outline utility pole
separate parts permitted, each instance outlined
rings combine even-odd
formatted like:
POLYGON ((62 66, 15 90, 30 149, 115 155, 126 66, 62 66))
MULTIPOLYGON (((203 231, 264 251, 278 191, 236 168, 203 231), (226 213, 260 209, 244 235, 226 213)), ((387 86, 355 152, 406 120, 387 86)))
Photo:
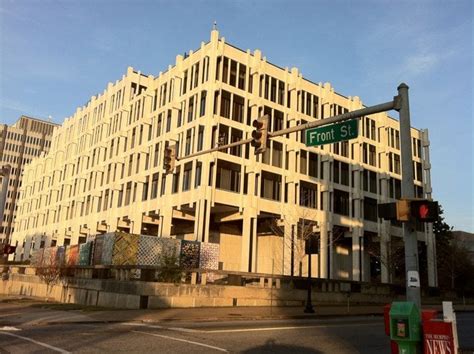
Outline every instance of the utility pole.
MULTIPOLYGON (((408 86, 402 82, 398 87, 399 99, 400 139, 402 170, 402 175, 401 188, 402 198, 414 198, 414 183, 411 140, 411 130, 409 106, 408 86)), ((406 294, 407 300, 416 304, 418 310, 421 310, 420 280, 419 275, 418 249, 417 236, 414 219, 410 217, 409 221, 403 222, 403 233, 405 249, 405 267, 407 283, 406 284, 406 294)))

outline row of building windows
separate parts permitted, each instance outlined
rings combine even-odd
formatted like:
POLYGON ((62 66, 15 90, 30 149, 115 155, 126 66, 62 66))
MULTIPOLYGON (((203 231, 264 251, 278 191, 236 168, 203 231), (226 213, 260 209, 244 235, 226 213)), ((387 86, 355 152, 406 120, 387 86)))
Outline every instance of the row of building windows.
MULTIPOLYGON (((6 143, 4 149, 4 155, 6 154, 5 151, 11 151, 17 153, 21 153, 22 151, 22 147, 21 145, 6 143)), ((38 149, 26 146, 25 146, 22 153, 33 156, 38 156, 42 153, 42 149, 38 149)))
MULTIPOLYGON (((43 143, 43 139, 18 133, 16 133, 12 131, 7 131, 6 138, 6 140, 12 140, 17 142, 21 142, 25 140, 25 143, 28 144, 37 145, 41 146, 43 143)), ((48 147, 50 146, 50 141, 46 140, 45 141, 45 146, 48 147)))
MULTIPOLYGON (((248 182, 249 174, 245 173, 243 182, 241 186, 241 165, 235 164, 228 161, 219 160, 215 169, 216 177, 216 188, 238 193, 243 189, 243 193, 248 194, 248 182)), ((97 212, 112 207, 114 193, 118 193, 117 198, 117 207, 129 205, 137 200, 137 189, 138 183, 130 181, 121 185, 120 189, 116 190, 107 189, 100 193, 97 212)), ((268 171, 262 171, 261 175, 256 176, 256 189, 258 185, 258 178, 262 178, 260 192, 255 191, 256 195, 266 199, 281 201, 282 176, 268 171)), ((166 176, 155 173, 147 177, 143 184, 142 201, 156 198, 165 194, 166 188, 166 176)), ((182 166, 178 166, 172 180, 171 193, 190 190, 192 181, 193 162, 190 162, 182 166), (181 180, 181 167, 183 171, 181 180)), ((311 208, 318 208, 318 191, 317 184, 304 181, 300 181, 299 188, 299 204, 311 208)), ((331 180, 342 185, 349 185, 349 171, 348 164, 337 160, 333 164, 331 180)), ((377 172, 365 170, 361 174, 362 189, 373 193, 377 193, 377 172)), ((301 163, 301 172, 317 178, 318 174, 318 155, 310 152, 307 163, 301 163)), ((334 207, 330 206, 332 211, 345 215, 346 208, 344 200, 348 199, 348 192, 338 190, 334 195, 334 207)), ((389 197, 399 199, 401 190, 400 180, 391 178, 389 185, 389 197)), ((76 179, 73 187, 68 188, 63 185, 56 198, 56 202, 66 197, 65 190, 69 189, 69 198, 75 195, 78 187, 76 179)), ((194 188, 200 187, 202 164, 196 161, 197 165, 194 169, 194 188)), ((87 215, 91 210, 92 197, 89 195, 81 206, 81 215, 87 215)), ((89 190, 94 179, 94 189, 99 178, 102 187, 103 179, 103 173, 98 179, 98 174, 91 172, 89 180, 89 190)), ((73 201, 70 209, 64 214, 69 218, 73 217, 74 203, 73 201)), ((284 201, 288 202, 288 184, 286 182, 284 192, 284 201)), ((46 204, 49 205, 54 191, 50 191, 46 204)), ((422 188, 417 186, 416 195, 422 196, 422 188)), ((55 222, 59 222, 60 212, 55 215, 55 222)), ((213 167, 208 184, 212 185, 212 175, 213 167)), ((82 193, 86 193, 86 182, 84 184, 82 193)), ((42 206, 37 201, 35 210, 42 206)), ((323 175, 323 165, 320 165, 321 175, 323 175)), ((355 180, 353 170, 352 188, 355 180)), ((32 210, 32 202, 27 209, 32 210)))

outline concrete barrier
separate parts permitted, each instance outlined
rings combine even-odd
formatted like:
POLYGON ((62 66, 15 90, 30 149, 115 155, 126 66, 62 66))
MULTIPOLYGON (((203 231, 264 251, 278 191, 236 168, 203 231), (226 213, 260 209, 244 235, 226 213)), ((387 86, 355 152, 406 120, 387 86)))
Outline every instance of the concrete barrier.
MULTIPOLYGON (((95 279, 91 278, 92 271, 83 272, 76 278, 63 279, 59 282, 48 287, 38 276, 31 274, 21 274, 17 272, 9 274, 9 279, 0 282, 0 293, 4 295, 12 295, 31 296, 51 299, 59 302, 116 308, 136 309, 143 308, 167 308, 242 306, 302 306, 306 298, 306 291, 289 287, 280 287, 280 281, 275 281, 273 289, 269 286, 252 286, 214 285, 206 282, 199 284, 178 284, 128 280, 104 279, 95 279)), ((347 292, 330 292, 331 287, 325 287, 323 292, 313 290, 313 301, 324 303, 336 303, 347 304, 347 292)), ((386 303, 393 300, 393 296, 386 294, 381 294, 376 291, 371 291, 367 293, 351 293, 351 303, 386 303)), ((120 272, 120 279, 127 279, 127 272, 120 272)))

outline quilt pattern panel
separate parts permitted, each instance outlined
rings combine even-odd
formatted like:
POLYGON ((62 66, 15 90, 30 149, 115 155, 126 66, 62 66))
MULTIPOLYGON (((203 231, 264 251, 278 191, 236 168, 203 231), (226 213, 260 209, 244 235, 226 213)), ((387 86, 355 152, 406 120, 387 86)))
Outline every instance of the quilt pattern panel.
POLYGON ((92 260, 92 264, 94 265, 98 265, 102 264, 102 256, 104 241, 104 235, 99 235, 95 238, 94 245, 94 250, 92 260))
POLYGON ((137 264, 147 266, 159 266, 163 247, 160 241, 162 239, 155 236, 140 235, 138 246, 137 257, 137 264))
POLYGON ((181 245, 180 264, 186 269, 190 269, 199 268, 199 262, 200 242, 194 241, 190 241, 182 240, 181 245))
POLYGON ((79 251, 79 245, 71 245, 73 246, 68 246, 66 249, 65 256, 66 254, 66 265, 68 266, 72 266, 76 265, 78 261, 79 251))
POLYGON ((115 233, 107 233, 103 235, 102 254, 101 264, 104 265, 111 265, 112 263, 112 256, 114 247, 115 237, 115 233))
POLYGON ((86 266, 90 265, 90 260, 92 248, 92 242, 87 242, 85 243, 80 245, 79 252, 78 266, 79 265, 86 266))
POLYGON ((139 235, 122 233, 116 233, 112 257, 112 265, 137 265, 137 257, 138 247, 139 235))
POLYGON ((199 264, 199 268, 204 269, 214 270, 218 270, 219 260, 219 244, 215 243, 201 243, 200 250, 199 264))
POLYGON ((44 248, 41 248, 41 249, 33 251, 33 252, 30 259, 30 264, 35 266, 39 266, 41 265, 43 260, 43 256, 44 248))

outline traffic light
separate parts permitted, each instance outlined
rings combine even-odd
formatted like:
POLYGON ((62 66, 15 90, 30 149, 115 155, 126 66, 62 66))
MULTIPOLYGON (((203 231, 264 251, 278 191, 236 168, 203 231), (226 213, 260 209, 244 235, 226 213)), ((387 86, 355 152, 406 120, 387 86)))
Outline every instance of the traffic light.
POLYGON ((378 217, 387 220, 395 220, 404 222, 412 220, 417 220, 421 222, 434 222, 438 220, 439 210, 438 204, 439 203, 423 199, 400 199, 395 202, 389 203, 378 204, 378 217))
POLYGON ((411 203, 411 216, 415 219, 421 222, 434 222, 438 220, 439 214, 439 207, 438 202, 426 200, 412 200, 411 203))
POLYGON ((176 146, 167 146, 164 151, 163 166, 165 173, 172 173, 174 169, 175 165, 176 155, 176 146))
POLYGON ((253 124, 255 128, 252 133, 252 140, 251 144, 255 149, 255 154, 264 153, 267 147, 268 128, 269 122, 269 115, 265 115, 255 120, 254 119, 253 124))
POLYGON ((411 201, 406 199, 400 199, 402 200, 397 200, 396 205, 396 212, 397 216, 396 220, 401 221, 409 221, 410 219, 411 201))

